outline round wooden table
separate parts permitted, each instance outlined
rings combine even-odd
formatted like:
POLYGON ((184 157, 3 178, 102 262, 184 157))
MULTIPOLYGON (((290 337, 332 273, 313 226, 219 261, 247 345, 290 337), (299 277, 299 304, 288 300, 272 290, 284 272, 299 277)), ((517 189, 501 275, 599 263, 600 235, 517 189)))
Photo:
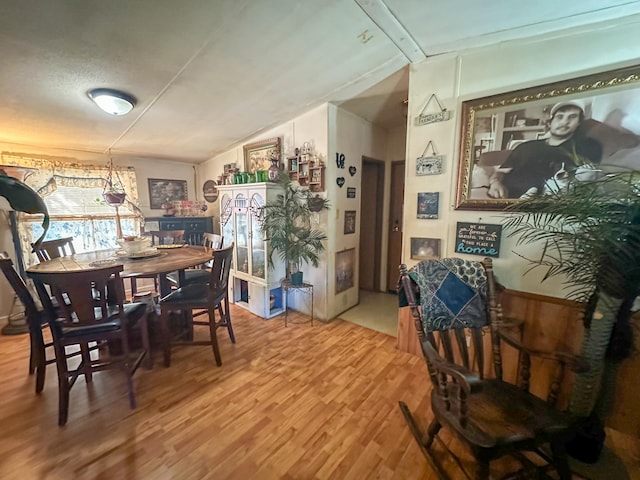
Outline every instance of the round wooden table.
POLYGON ((69 256, 57 258, 28 267, 27 272, 50 272, 55 273, 88 270, 119 264, 123 264, 123 271, 120 277, 133 278, 154 275, 158 275, 160 280, 160 291, 161 297, 171 292, 171 285, 166 278, 166 274, 175 271, 181 272, 186 268, 198 265, 206 262, 212 258, 213 251, 200 246, 185 246, 178 248, 158 249, 158 255, 134 259, 120 256, 115 253, 119 250, 104 250, 74 254, 69 256))

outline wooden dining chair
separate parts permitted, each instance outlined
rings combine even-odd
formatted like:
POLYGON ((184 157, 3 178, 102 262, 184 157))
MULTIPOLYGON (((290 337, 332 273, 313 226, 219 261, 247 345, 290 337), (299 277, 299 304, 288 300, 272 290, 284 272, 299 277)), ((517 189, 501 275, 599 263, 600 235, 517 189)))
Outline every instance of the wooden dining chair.
POLYGON ((184 230, 164 230, 160 231, 152 231, 147 233, 151 236, 152 241, 152 245, 159 245, 180 244, 184 244, 184 230))
POLYGON ((61 427, 67 422, 69 407, 69 394, 79 375, 85 375, 86 381, 90 384, 94 372, 117 367, 124 372, 127 382, 130 407, 134 409, 136 404, 132 378, 143 359, 147 357, 147 367, 151 368, 147 320, 146 303, 134 303, 124 304, 124 287, 120 273, 123 269, 122 264, 108 267, 79 271, 68 271, 61 273, 29 272, 30 277, 34 280, 41 302, 50 317, 56 315, 54 306, 45 286, 49 287, 59 305, 58 320, 49 323, 56 355, 59 391, 59 406, 58 423, 61 427), (101 352, 97 359, 91 355, 87 347, 90 342, 103 342, 108 341, 119 347, 120 355, 114 353, 115 348, 107 352, 101 352), (73 369, 64 353, 66 348, 71 345, 79 345, 82 352, 82 360, 78 366, 73 369), (142 346, 134 355, 130 349, 129 337, 136 328, 139 332, 142 346), (94 289, 100 293, 98 306, 94 302, 94 289))
MULTIPOLYGON (((151 241, 153 246, 161 245, 184 244, 184 230, 168 230, 166 231, 155 231, 145 232, 145 235, 151 236, 151 241)), ((130 279, 131 291, 132 298, 136 296, 138 292, 138 285, 137 280, 145 278, 153 279, 154 287, 154 291, 158 293, 158 279, 157 275, 150 275, 148 276, 138 276, 140 277, 130 279)))
POLYGON ((31 246, 39 261, 46 261, 55 258, 68 256, 76 253, 73 243, 73 237, 64 237, 66 238, 55 239, 41 242, 38 246, 32 242, 31 246))
MULTIPOLYGON (((490 259, 478 262, 455 258, 421 261, 409 271, 405 264, 400 267, 399 296, 410 308, 431 382, 431 421, 426 429, 422 429, 405 403, 400 401, 400 408, 421 450, 441 479, 450 478, 440 461, 444 451, 433 446, 442 427, 448 430, 472 453, 475 473, 473 477, 465 471, 466 477, 480 480, 489 479, 490 461, 511 454, 522 463, 517 472, 541 471, 524 452, 533 452, 546 462, 545 469, 555 468, 560 479, 572 479, 564 447, 580 420, 555 407, 566 371, 584 371, 585 363, 575 356, 560 352, 542 352, 528 348, 503 318, 496 294, 496 285, 490 259), (533 385, 540 391, 544 384, 546 392, 541 398, 530 392, 533 385), (515 372, 515 383, 507 381, 506 371, 515 372), (538 369, 546 378, 535 376, 538 369), (485 354, 485 341, 489 350, 485 354)), ((454 452, 455 447, 443 449, 452 454, 460 468, 464 464, 454 452)))
POLYGON ((56 362, 52 351, 48 359, 46 350, 54 344, 45 342, 42 330, 49 323, 49 318, 44 310, 38 308, 25 282, 15 269, 12 261, 6 252, 0 252, 0 269, 25 309, 25 316, 29 332, 30 340, 29 374, 36 373, 36 384, 35 389, 36 393, 40 393, 43 389, 46 375, 46 365, 56 362))
MULTIPOLYGON (((209 275, 212 264, 212 260, 190 269, 186 269, 181 275, 174 273, 167 275, 167 279, 176 287, 183 286, 193 283, 203 282, 205 283, 209 281, 209 275)), ((223 240, 222 235, 211 233, 203 233, 203 247, 208 250, 217 250, 222 248, 223 240)))
POLYGON ((164 362, 165 366, 170 366, 171 356, 171 347, 178 345, 211 345, 217 366, 221 366, 221 358, 216 329, 226 327, 232 343, 236 343, 231 321, 228 296, 228 283, 234 245, 233 242, 229 247, 213 251, 213 261, 208 282, 193 283, 179 288, 160 300, 161 311, 160 320, 163 338, 164 362), (170 321, 172 312, 185 312, 187 317, 186 326, 172 338, 170 321), (204 325, 209 327, 210 340, 194 340, 193 325, 204 325), (206 310, 208 314, 208 321, 197 321, 193 319, 193 310, 206 310), (220 317, 216 321, 216 311, 220 317))

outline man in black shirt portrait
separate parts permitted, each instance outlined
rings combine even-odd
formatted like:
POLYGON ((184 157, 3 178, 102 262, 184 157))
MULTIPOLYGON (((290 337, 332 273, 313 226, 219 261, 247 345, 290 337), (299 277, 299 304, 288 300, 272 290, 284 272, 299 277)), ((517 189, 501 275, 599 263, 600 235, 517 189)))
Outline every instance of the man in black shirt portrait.
POLYGON ((554 105, 550 113, 548 138, 523 142, 512 151, 507 159, 491 176, 488 195, 493 198, 524 198, 560 189, 558 184, 576 173, 576 169, 591 169, 594 164, 599 164, 602 156, 602 147, 598 141, 578 135, 576 131, 584 119, 584 109, 580 101, 566 101, 554 105))

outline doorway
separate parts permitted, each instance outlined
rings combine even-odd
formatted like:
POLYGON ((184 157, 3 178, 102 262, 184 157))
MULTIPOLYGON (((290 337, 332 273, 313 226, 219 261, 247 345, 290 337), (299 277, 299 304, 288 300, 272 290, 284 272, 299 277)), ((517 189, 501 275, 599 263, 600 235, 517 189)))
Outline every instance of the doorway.
POLYGON ((381 265, 382 225, 383 199, 384 195, 384 172, 385 166, 384 162, 363 156, 362 163, 361 202, 360 207, 361 216, 360 225, 359 262, 359 288, 363 290, 380 292, 381 265))
POLYGON ((404 189, 405 161, 395 161, 391 163, 390 196, 389 221, 388 253, 387 256, 387 275, 386 288, 388 292, 395 293, 396 291, 399 274, 398 268, 401 262, 402 257, 403 213, 404 189))

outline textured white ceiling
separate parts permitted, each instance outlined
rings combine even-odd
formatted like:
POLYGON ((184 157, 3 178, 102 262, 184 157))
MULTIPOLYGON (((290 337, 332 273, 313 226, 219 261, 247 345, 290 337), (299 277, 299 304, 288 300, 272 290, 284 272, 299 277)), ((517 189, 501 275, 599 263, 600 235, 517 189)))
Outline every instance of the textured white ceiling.
POLYGON ((403 122, 402 104, 408 85, 407 63, 427 56, 640 13, 640 1, 609 0, 553 1, 494 0, 488 3, 475 0, 215 0, 46 0, 1 1, 0 7, 0 142, 100 152, 201 162, 242 142, 252 136, 324 102, 333 102, 369 120, 390 128, 403 122), (130 114, 118 118, 103 113, 87 98, 86 91, 98 87, 118 88, 137 96, 138 104, 130 114))

